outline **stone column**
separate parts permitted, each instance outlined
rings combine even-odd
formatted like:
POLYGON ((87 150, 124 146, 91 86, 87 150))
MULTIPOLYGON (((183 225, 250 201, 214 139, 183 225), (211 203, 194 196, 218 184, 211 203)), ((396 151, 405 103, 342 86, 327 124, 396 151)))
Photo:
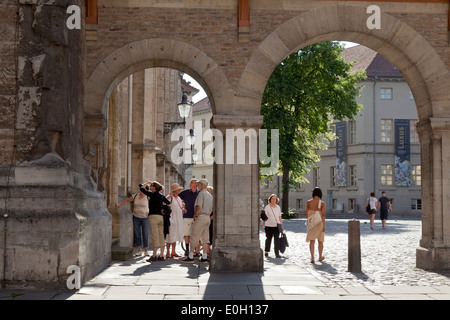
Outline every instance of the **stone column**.
MULTIPOLYGON (((2 36, 11 45, 5 59, 18 69, 11 72, 16 82, 0 82, 1 125, 6 124, 8 128, 6 142, 9 146, 6 160, 0 155, 0 217, 7 216, 6 227, 1 223, 0 238, 7 240, 0 243, 0 278, 9 286, 59 287, 66 288, 67 268, 73 264, 80 268, 82 283, 94 276, 111 260, 111 217, 106 208, 105 194, 97 189, 98 185, 92 176, 97 176, 82 152, 83 128, 88 121, 100 131, 104 120, 103 115, 90 115, 84 120, 85 39, 83 30, 70 30, 66 27, 67 7, 60 3, 37 1, 19 1, 9 7, 0 6, 0 17, 2 28, 4 23, 3 17, 7 14, 10 25, 2 36), (5 114, 3 105, 5 93, 9 96, 5 114)), ((84 1, 76 0, 71 3, 84 7, 84 1)), ((0 134, 1 147, 5 136, 0 134)), ((95 144, 93 140, 92 146, 95 156, 95 144)))
POLYGON ((416 260, 417 267, 425 269, 450 269, 450 213, 448 209, 450 206, 450 118, 431 118, 418 122, 417 129, 420 137, 421 147, 422 171, 422 237, 420 241, 420 247, 417 249, 416 260))
MULTIPOLYGON (((245 164, 238 164, 236 153, 233 161, 228 157, 232 151, 226 141, 235 130, 241 129, 249 134, 253 129, 257 137, 263 121, 262 116, 237 116, 215 115, 212 120, 213 127, 220 130, 223 136, 223 159, 216 158, 214 165, 214 242, 211 254, 211 271, 216 272, 263 272, 263 253, 260 247, 259 234, 259 165, 257 161, 253 165, 246 156, 245 164)), ((244 145, 247 153, 250 148, 257 148, 258 144, 250 146, 248 142, 244 145)), ((221 157, 220 150, 215 150, 215 157, 221 157)), ((219 143, 216 148, 221 148, 219 143)), ((234 146, 240 143, 239 140, 234 146)))

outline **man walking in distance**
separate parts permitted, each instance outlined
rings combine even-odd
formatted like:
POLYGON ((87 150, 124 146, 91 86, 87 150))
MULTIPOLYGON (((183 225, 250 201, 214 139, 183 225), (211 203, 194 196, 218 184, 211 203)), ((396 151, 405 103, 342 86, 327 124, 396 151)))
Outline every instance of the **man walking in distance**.
POLYGON ((380 218, 382 221, 382 228, 385 229, 386 227, 386 221, 388 218, 388 209, 390 213, 392 211, 392 207, 389 198, 386 197, 386 192, 383 191, 381 194, 382 196, 379 198, 378 203, 378 208, 380 212, 380 218))
MULTIPOLYGON (((191 241, 193 244, 197 244, 201 239, 203 247, 203 255, 199 262, 208 262, 207 252, 209 252, 209 235, 210 215, 212 211, 213 207, 213 198, 211 194, 207 191, 208 181, 205 179, 201 179, 197 181, 198 188, 200 191, 196 199, 195 204, 195 212, 193 217, 194 221, 192 226, 191 241)), ((189 263, 193 263, 194 259, 194 253, 195 245, 190 248, 189 256, 181 261, 189 263)))
MULTIPOLYGON (((190 180, 189 188, 180 192, 179 196, 185 203, 185 210, 183 210, 184 232, 184 238, 186 246, 185 256, 188 256, 190 250, 189 246, 190 242, 190 238, 195 208, 194 207, 195 202, 199 192, 197 189, 197 182, 195 178, 190 180)), ((194 247, 197 245, 195 242, 194 247)))

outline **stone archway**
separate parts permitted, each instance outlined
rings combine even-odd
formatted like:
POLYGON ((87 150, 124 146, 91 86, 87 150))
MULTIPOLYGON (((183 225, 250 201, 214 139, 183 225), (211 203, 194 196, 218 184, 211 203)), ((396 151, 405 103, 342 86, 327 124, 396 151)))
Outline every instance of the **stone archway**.
POLYGON ((382 29, 368 29, 366 7, 343 4, 337 5, 310 10, 291 19, 280 26, 262 41, 252 54, 239 83, 238 94, 246 103, 251 102, 251 106, 247 105, 247 110, 253 110, 254 114, 259 114, 260 105, 265 86, 273 70, 286 56, 303 47, 318 42, 336 40, 357 42, 377 51, 393 63, 404 76, 415 98, 419 118, 418 131, 420 135, 422 159, 422 209, 423 228, 420 246, 417 250, 417 267, 429 269, 450 269, 450 216, 446 210, 450 204, 450 151, 449 147, 450 137, 450 75, 448 69, 432 46, 416 30, 387 13, 381 13, 382 29))
POLYGON ((116 50, 103 59, 94 70, 87 81, 85 104, 85 120, 83 149, 85 158, 89 159, 93 154, 95 145, 101 141, 106 127, 105 111, 107 103, 113 90, 124 78, 137 71, 154 67, 165 67, 186 72, 198 81, 205 90, 210 100, 213 111, 227 109, 225 96, 231 94, 232 90, 227 78, 221 68, 215 61, 200 50, 184 42, 168 39, 145 39, 130 43, 116 50))

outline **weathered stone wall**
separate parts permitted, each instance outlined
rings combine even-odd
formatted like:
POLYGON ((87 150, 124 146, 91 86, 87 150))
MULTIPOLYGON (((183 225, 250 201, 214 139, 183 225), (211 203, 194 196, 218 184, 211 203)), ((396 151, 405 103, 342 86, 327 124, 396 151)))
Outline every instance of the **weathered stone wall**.
POLYGON ((106 209, 104 195, 96 191, 96 185, 90 177, 79 173, 87 170, 89 164, 82 159, 82 129, 84 125, 84 104, 85 48, 84 33, 80 30, 70 30, 65 26, 68 15, 66 11, 69 4, 77 4, 83 9, 84 1, 59 1, 24 0, 3 2, 0 6, 0 22, 2 31, 0 77, 1 138, 0 153, 0 211, 2 218, 0 225, 1 250, 0 277, 9 285, 16 286, 21 285, 43 287, 65 287, 65 279, 69 276, 66 269, 72 264, 80 267, 83 282, 90 278, 110 261, 111 235, 111 218, 106 209))

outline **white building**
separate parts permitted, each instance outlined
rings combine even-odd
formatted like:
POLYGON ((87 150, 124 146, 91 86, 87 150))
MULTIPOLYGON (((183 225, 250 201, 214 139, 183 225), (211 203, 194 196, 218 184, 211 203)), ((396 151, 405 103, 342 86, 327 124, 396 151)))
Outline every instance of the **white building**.
MULTIPOLYGON (((345 50, 342 55, 346 61, 357 61, 353 70, 366 70, 367 78, 359 83, 364 87, 357 101, 365 106, 353 120, 348 120, 343 123, 334 123, 335 130, 340 139, 330 145, 329 149, 320 153, 321 159, 311 171, 308 179, 310 183, 302 185, 299 192, 290 192, 289 207, 300 212, 304 212, 307 200, 311 198, 312 189, 316 186, 321 187, 329 212, 363 212, 367 198, 371 192, 375 192, 378 198, 383 190, 391 200, 394 212, 398 214, 421 214, 421 181, 420 146, 414 125, 418 118, 414 98, 405 80, 397 69, 380 54, 363 46, 357 46, 345 50), (337 159, 343 160, 343 172, 339 169, 337 159), (337 147, 340 153, 338 158, 337 147)), ((267 186, 273 189, 273 183, 267 186)), ((262 186, 262 191, 268 188, 262 186)))

